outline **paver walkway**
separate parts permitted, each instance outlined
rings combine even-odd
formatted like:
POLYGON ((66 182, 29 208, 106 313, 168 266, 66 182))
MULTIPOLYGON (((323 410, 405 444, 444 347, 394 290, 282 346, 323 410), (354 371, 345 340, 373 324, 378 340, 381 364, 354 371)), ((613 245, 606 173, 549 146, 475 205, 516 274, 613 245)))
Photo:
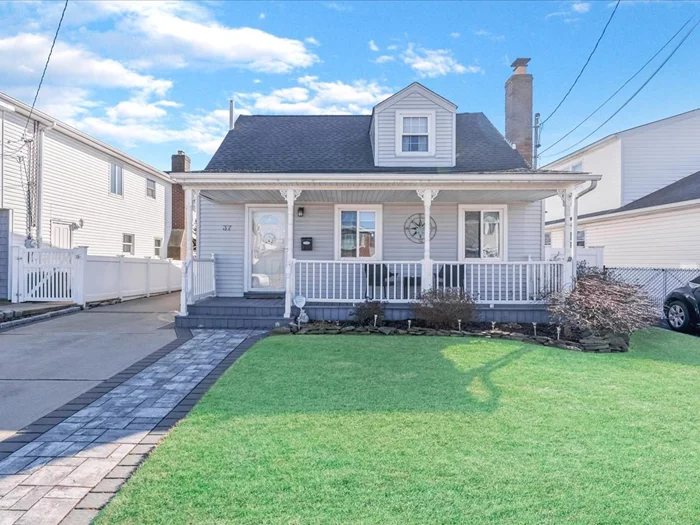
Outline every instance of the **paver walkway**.
POLYGON ((213 371, 244 352, 248 345, 240 346, 247 338, 260 336, 265 332, 250 330, 193 330, 193 338, 41 435, 0 462, 0 525, 50 525, 88 523, 108 501, 162 437, 165 433, 153 431, 170 425, 186 414, 194 403, 183 406, 184 400, 213 371))

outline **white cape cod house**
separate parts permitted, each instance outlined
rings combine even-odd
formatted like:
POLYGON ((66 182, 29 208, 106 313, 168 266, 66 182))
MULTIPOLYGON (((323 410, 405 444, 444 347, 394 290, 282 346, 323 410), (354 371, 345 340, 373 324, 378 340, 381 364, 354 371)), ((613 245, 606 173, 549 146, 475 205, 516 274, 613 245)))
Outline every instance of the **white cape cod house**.
MULTIPOLYGON (((347 320, 354 305, 369 298, 388 302, 388 319, 405 319, 411 315, 410 305, 426 289, 437 287, 461 288, 478 302, 482 319, 524 322, 542 320, 547 314, 541 302, 548 292, 561 289, 571 277, 571 263, 544 261, 544 199, 559 194, 570 211, 573 187, 600 177, 583 173, 532 170, 521 153, 531 154, 532 77, 525 72, 526 59, 518 59, 514 75, 507 81, 507 131, 512 147, 482 113, 457 113, 457 106, 416 82, 377 105, 369 116, 240 116, 204 171, 170 174, 186 189, 186 205, 197 209, 197 256, 185 264, 182 312, 176 323, 186 327, 270 327, 296 316, 293 297, 303 296, 311 319, 347 320)), ((191 239, 191 219, 185 231, 191 239)))

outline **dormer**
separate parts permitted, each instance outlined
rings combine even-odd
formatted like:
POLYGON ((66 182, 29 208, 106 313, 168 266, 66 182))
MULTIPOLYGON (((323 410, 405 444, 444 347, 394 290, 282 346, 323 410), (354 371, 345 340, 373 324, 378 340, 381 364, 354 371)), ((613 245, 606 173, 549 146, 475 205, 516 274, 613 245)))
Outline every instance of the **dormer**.
POLYGON ((372 144, 375 167, 454 167, 456 158, 456 105, 416 82, 374 106, 369 132, 372 144))

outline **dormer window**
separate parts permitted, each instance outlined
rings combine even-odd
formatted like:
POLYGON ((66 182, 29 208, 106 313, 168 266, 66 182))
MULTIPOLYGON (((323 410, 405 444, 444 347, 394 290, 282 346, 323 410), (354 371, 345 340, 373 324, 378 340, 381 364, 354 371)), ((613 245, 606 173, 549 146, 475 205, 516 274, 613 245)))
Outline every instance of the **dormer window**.
POLYGON ((420 156, 434 155, 435 125, 435 112, 422 112, 418 113, 408 112, 397 112, 396 115, 397 124, 396 128, 396 155, 420 156))

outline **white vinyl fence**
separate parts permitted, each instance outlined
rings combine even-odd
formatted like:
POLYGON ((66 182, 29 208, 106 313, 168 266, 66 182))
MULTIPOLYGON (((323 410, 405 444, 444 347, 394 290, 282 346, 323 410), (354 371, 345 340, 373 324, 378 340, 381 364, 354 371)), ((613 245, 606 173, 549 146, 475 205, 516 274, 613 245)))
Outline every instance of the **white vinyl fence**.
POLYGON ((71 302, 81 305, 90 302, 141 297, 181 290, 181 262, 154 258, 140 258, 121 256, 92 256, 87 254, 87 248, 65 249, 29 249, 15 246, 13 250, 11 279, 12 283, 12 302, 71 302))
POLYGON ((670 292, 676 288, 684 286, 691 280, 700 275, 700 269, 656 268, 628 267, 605 267, 605 271, 611 276, 624 282, 637 285, 651 298, 657 308, 660 315, 663 313, 663 304, 666 297, 670 292))
MULTIPOLYGON (((595 267, 602 268, 604 265, 604 247, 577 247, 576 251, 578 263, 585 262, 590 267, 595 267)), ((545 259, 549 261, 564 261, 564 249, 550 246, 545 246, 545 259)))
POLYGON ((208 258, 204 258, 196 257, 185 262, 185 267, 184 274, 186 303, 190 305, 202 299, 216 295, 215 262, 215 258, 213 254, 208 258))

